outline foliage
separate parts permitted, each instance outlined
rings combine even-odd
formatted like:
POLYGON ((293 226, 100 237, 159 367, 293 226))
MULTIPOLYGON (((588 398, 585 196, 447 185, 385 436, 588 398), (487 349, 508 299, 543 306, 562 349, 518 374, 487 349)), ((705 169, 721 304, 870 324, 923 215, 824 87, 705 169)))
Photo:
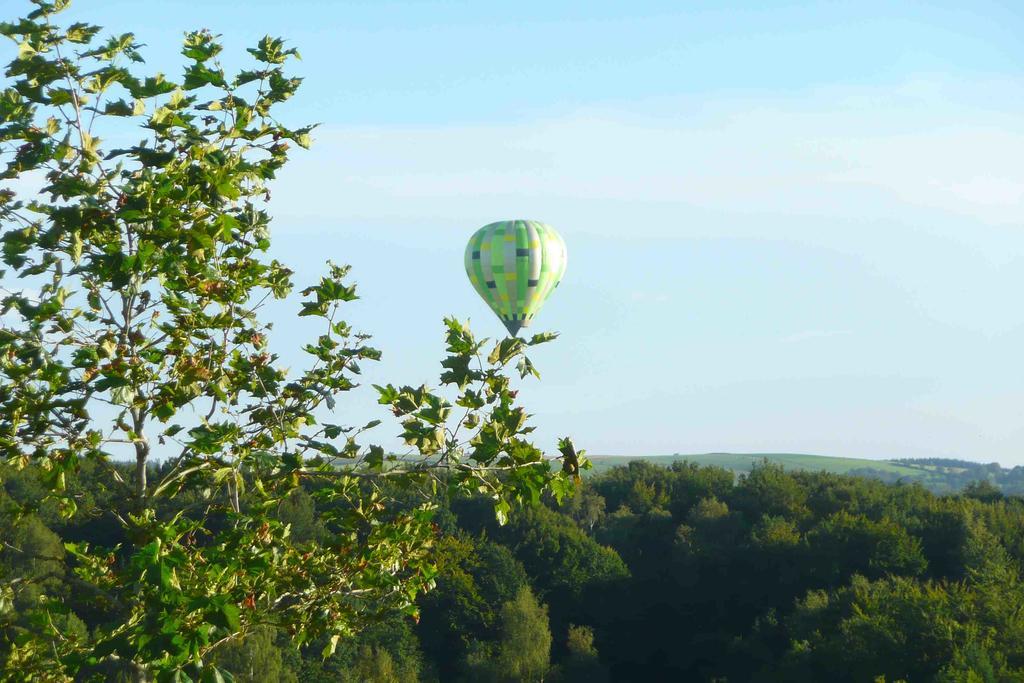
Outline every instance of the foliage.
POLYGON ((547 608, 539 604, 529 588, 524 588, 517 593, 514 599, 504 604, 501 613, 501 637, 498 650, 498 660, 511 679, 518 681, 537 681, 542 680, 550 664, 551 634, 548 628, 547 608))
POLYGON ((418 680, 415 671, 403 670, 398 669, 391 654, 384 647, 363 646, 360 650, 356 661, 351 671, 351 679, 363 683, 399 683, 418 680))
POLYGON ((277 633, 274 628, 267 626, 257 626, 243 639, 226 642, 214 650, 212 660, 219 668, 231 672, 237 683, 299 683, 294 673, 285 668, 281 650, 276 645, 277 633))
MULTIPOLYGON (((259 631, 216 648, 212 661, 242 679, 251 674, 250 660, 281 680, 507 681, 516 664, 507 659, 546 639, 549 668, 544 680, 837 680, 1014 681, 1024 676, 1024 500, 1012 497, 936 496, 920 488, 832 474, 770 471, 734 482, 727 471, 683 465, 664 469, 640 463, 583 481, 583 498, 621 502, 618 510, 597 509, 593 526, 579 521, 577 500, 515 510, 508 525, 495 524, 492 500, 477 492, 466 498, 438 488, 436 519, 442 530, 432 549, 436 587, 416 597, 420 623, 398 611, 380 615, 322 658, 331 637, 325 633, 296 649, 285 631, 259 631), (655 506, 633 512, 625 503, 643 500, 655 506), (519 602, 528 589, 536 608, 519 602)), ((104 603, 71 573, 60 542, 94 543, 119 529, 86 512, 107 506, 103 468, 86 464, 68 478, 68 487, 93 501, 65 520, 43 503, 32 513, 18 514, 39 491, 39 466, 6 472, 0 500, 0 522, 13 541, 0 555, 0 571, 18 590, 0 601, 4 633, 10 639, 39 625, 40 601, 51 601, 47 614, 69 638, 83 639, 117 607, 104 603), (34 563, 20 551, 30 548, 41 557, 34 563)), ((290 502, 272 513, 315 530, 341 504, 318 499, 323 479, 304 477, 290 502)), ((192 504, 185 494, 165 501, 164 515, 192 504)), ((310 549, 322 542, 315 535, 300 543, 310 549)), ((114 680, 117 669, 93 669, 114 680)))
POLYGON ((529 588, 523 587, 513 599, 503 604, 500 613, 501 628, 499 640, 491 647, 478 648, 468 659, 468 680, 483 680, 504 683, 542 681, 550 668, 551 633, 548 626, 547 607, 538 603, 529 588))
POLYGON ((478 643, 496 641, 500 632, 500 608, 528 584, 526 572, 508 549, 487 540, 458 535, 445 538, 439 544, 436 589, 421 599, 421 619, 418 630, 420 641, 426 654, 438 663, 438 673, 443 680, 453 680, 462 672, 465 663, 478 643))
POLYGON ((558 675, 560 680, 566 683, 601 683, 608 680, 608 673, 606 669, 601 663, 594 642, 594 633, 591 628, 584 626, 570 625, 568 630, 566 646, 567 654, 562 663, 558 675))
MULTIPOLYGON (((507 373, 537 374, 524 351, 554 336, 501 340, 490 350, 456 319, 445 320, 447 347, 439 389, 378 386, 379 401, 397 416, 410 453, 398 457, 360 441, 374 423, 355 429, 335 422, 336 395, 354 388, 361 363, 379 360, 380 353, 338 316, 341 306, 357 297, 344 267, 331 265, 321 281, 303 289, 299 316, 316 320, 323 331, 303 348, 310 362, 298 372, 289 372, 270 348, 271 328, 260 315, 268 298, 284 298, 292 291, 292 271, 268 257, 270 185, 294 146, 309 147, 313 126, 292 127, 277 119, 278 106, 293 96, 302 82, 286 71, 297 50, 268 35, 249 51, 251 67, 229 75, 218 60, 223 47, 209 31, 187 33, 182 50, 186 68, 179 79, 142 72, 141 44, 128 32, 99 41, 99 26, 58 23, 69 0, 32 0, 33 11, 0 27, 15 49, 0 96, 0 217, 3 262, 20 286, 3 290, 0 336, 0 456, 14 470, 31 469, 46 502, 70 526, 83 528, 88 520, 105 528, 46 556, 54 571, 21 570, 0 599, 15 602, 33 628, 7 628, 0 649, 8 676, 23 680, 99 676, 116 668, 137 678, 215 680, 221 673, 209 658, 218 647, 251 636, 257 643, 272 628, 288 634, 296 647, 322 641, 325 655, 380 614, 416 613, 416 596, 433 584, 434 495, 484 491, 502 522, 518 502, 537 502, 545 490, 564 497, 585 461, 566 440, 558 448, 573 459, 559 471, 527 439, 531 428, 507 373), (88 631, 70 623, 68 597, 47 584, 48 577, 62 573, 88 588, 88 631), (92 485, 83 492, 76 479, 87 468, 92 485), (116 464, 126 454, 135 461, 131 469, 116 464)), ((35 500, 15 510, 15 519, 39 506, 35 500)))
MULTIPOLYGON (((629 564, 630 578, 601 592, 601 608, 586 617, 612 679, 748 680, 1018 680, 1024 663, 1021 577, 1024 500, 975 494, 938 497, 920 488, 823 473, 787 472, 767 462, 734 483, 726 471, 679 462, 666 469, 638 461, 590 479, 587 485, 616 508, 605 511, 593 534, 613 547, 629 564)), ((569 659, 567 652, 558 662, 561 669, 569 659)))

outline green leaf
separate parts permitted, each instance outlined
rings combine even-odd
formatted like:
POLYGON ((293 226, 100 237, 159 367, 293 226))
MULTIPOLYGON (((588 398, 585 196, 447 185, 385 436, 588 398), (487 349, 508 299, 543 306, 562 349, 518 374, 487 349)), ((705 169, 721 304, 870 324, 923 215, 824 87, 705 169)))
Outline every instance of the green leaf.
POLYGON ((126 383, 113 389, 111 393, 111 399, 113 403, 124 406, 130 407, 134 401, 136 394, 135 390, 126 381, 126 383))
POLYGON ((210 69, 203 64, 198 63, 189 67, 186 71, 183 83, 183 87, 188 90, 192 90, 209 85, 219 87, 224 87, 226 83, 223 72, 219 70, 210 69))
POLYGON ((323 659, 326 659, 335 653, 340 638, 340 634, 332 634, 326 645, 321 652, 323 659))
POLYGON ((241 628, 240 619, 240 612, 239 608, 232 604, 224 604, 220 610, 220 614, 223 616, 226 629, 233 634, 241 628))
POLYGON ((364 463, 371 469, 379 470, 382 468, 384 459, 384 451, 382 447, 376 445, 369 447, 369 451, 364 459, 364 463))
POLYGON ((76 230, 72 234, 71 254, 72 261, 76 266, 80 263, 84 245, 81 234, 81 232, 76 230))
POLYGON ((495 518, 500 527, 507 524, 511 507, 506 500, 498 498, 494 504, 495 518))
POLYGON ((129 116, 134 114, 134 106, 122 99, 119 100, 111 101, 106 103, 103 114, 117 116, 129 116))
POLYGON ((99 361, 99 355, 95 347, 91 346, 77 348, 73 354, 72 366, 80 368, 94 367, 99 361))
MULTIPOLYGON (((161 422, 165 422, 171 418, 177 412, 172 402, 166 402, 154 406, 152 410, 153 415, 158 418, 161 422)), ((165 437, 167 434, 168 430, 164 432, 165 437)))
POLYGON ((488 358, 488 362, 493 365, 503 366, 521 353, 525 345, 523 341, 516 337, 506 337, 496 344, 488 358))
POLYGON ((87 43, 102 29, 98 26, 78 22, 68 27, 66 31, 66 36, 69 42, 81 44, 87 43))
POLYGON ((203 668, 200 680, 203 683, 233 683, 235 679, 231 673, 212 664, 208 664, 203 668))
POLYGON ((178 87, 174 83, 166 80, 163 74, 157 74, 156 76, 146 78, 142 83, 137 83, 129 84, 129 90, 132 96, 136 99, 143 99, 173 92, 178 87))
POLYGON ((558 338, 558 333, 552 332, 545 332, 533 335, 530 340, 526 342, 528 346, 533 346, 552 341, 558 338))
POLYGON ((103 659, 116 652, 126 652, 129 648, 128 638, 124 633, 120 635, 101 641, 96 645, 92 652, 93 656, 99 659, 103 659))

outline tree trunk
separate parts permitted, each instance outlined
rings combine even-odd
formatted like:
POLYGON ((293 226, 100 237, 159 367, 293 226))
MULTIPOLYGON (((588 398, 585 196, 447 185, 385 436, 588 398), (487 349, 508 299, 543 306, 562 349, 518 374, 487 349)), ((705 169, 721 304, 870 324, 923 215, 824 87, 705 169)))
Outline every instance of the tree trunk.
POLYGON ((137 501, 140 509, 144 507, 147 499, 147 465, 149 450, 149 445, 143 434, 144 420, 141 410, 132 409, 133 429, 135 434, 136 470, 135 490, 137 501))

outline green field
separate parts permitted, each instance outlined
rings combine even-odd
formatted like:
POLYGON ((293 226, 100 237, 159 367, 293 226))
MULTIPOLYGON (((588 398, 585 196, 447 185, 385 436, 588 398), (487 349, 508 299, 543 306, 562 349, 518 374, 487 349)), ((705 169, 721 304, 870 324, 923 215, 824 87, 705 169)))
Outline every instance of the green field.
POLYGON ((739 454, 727 453, 709 453, 705 454, 640 456, 590 456, 594 466, 590 473, 599 473, 620 465, 624 465, 635 460, 642 460, 661 465, 667 465, 675 461, 685 460, 702 465, 713 465, 726 468, 738 473, 749 472, 754 465, 766 459, 781 465, 786 469, 797 470, 825 471, 842 474, 855 470, 867 468, 889 472, 897 476, 905 476, 909 480, 920 479, 927 473, 918 467, 913 467, 884 460, 875 460, 803 454, 772 453, 739 454))

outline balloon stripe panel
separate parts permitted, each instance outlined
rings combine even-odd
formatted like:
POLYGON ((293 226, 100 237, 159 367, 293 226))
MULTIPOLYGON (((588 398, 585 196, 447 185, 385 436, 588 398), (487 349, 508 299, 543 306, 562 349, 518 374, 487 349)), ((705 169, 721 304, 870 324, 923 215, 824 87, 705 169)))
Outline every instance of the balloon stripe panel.
POLYGON ((502 237, 504 282, 505 301, 507 305, 507 315, 514 319, 517 297, 515 276, 516 270, 516 254, 515 231, 514 225, 506 228, 502 237))
POLYGON ((528 238, 525 221, 517 221, 516 228, 516 252, 516 308, 521 318, 525 312, 528 301, 527 296, 528 289, 530 254, 528 247, 528 238))

